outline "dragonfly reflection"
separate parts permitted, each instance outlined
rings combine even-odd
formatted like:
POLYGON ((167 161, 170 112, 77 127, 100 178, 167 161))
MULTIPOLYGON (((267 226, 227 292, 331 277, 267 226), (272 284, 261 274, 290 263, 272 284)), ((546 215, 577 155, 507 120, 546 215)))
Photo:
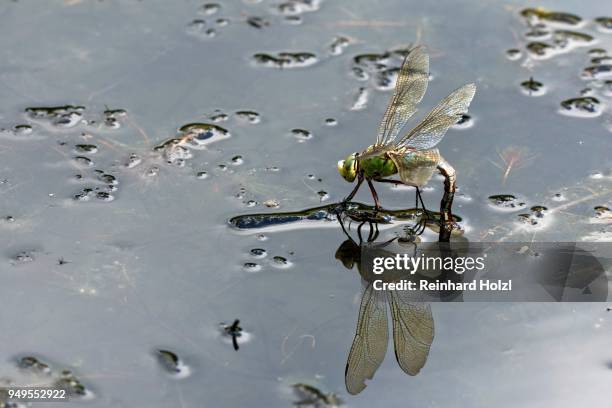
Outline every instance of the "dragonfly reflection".
MULTIPOLYGON (((416 376, 426 363, 434 336, 434 322, 430 304, 423 302, 419 296, 410 291, 374 290, 374 281, 381 278, 390 282, 407 277, 396 274, 375 275, 362 260, 364 250, 375 250, 377 256, 393 256, 398 252, 393 252, 389 247, 395 239, 379 242, 375 241, 379 235, 376 220, 363 219, 361 226, 368 222, 370 231, 364 243, 359 233, 359 240, 355 241, 343 225, 343 230, 348 239, 343 242, 337 250, 335 256, 347 269, 352 269, 356 266, 365 284, 361 299, 356 331, 347 361, 345 372, 345 382, 347 391, 354 395, 360 393, 366 386, 365 381, 372 378, 385 357, 389 338, 387 307, 387 302, 390 308, 395 356, 400 368, 409 375, 416 376)), ((415 249, 417 244, 412 242, 415 249)))

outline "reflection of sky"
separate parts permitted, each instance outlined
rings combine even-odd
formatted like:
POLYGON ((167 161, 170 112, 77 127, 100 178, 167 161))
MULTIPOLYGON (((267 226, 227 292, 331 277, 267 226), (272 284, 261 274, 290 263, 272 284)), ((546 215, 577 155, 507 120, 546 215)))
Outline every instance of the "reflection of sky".
MULTIPOLYGON (((505 59, 504 50, 516 46, 511 30, 522 31, 522 24, 499 2, 387 2, 384 7, 369 1, 325 2, 321 12, 305 14, 301 27, 276 23, 260 32, 240 22, 240 12, 267 15, 267 5, 224 4, 219 16, 233 21, 212 40, 199 40, 185 34, 185 24, 197 17, 198 2, 169 6, 169 2, 90 2, 42 7, 34 2, 6 2, 0 6, 0 93, 3 103, 0 127, 23 123, 22 109, 29 105, 83 104, 94 114, 108 107, 126 109, 154 144, 174 135, 176 128, 218 108, 229 112, 252 108, 263 116, 259 125, 224 122, 233 135, 192 159, 184 169, 162 166, 159 178, 151 180, 120 166, 133 150, 146 156, 150 150, 139 133, 131 130, 93 132, 126 145, 115 150, 103 148, 92 157, 97 164, 116 171, 121 182, 117 200, 109 204, 75 203, 65 199, 80 187, 68 180, 77 171, 53 147, 58 140, 72 143, 78 133, 54 133, 44 130, 23 143, 0 138, 0 178, 9 182, 0 186, 0 216, 14 215, 15 223, 0 223, 4 260, 2 264, 4 317, 0 337, 7 358, 31 352, 56 364, 74 367, 100 397, 91 406, 107 406, 117 398, 127 405, 169 406, 182 397, 186 403, 210 398, 221 406, 287 406, 283 383, 322 377, 323 388, 343 394, 343 372, 355 325, 360 287, 358 273, 345 270, 332 256, 343 238, 338 229, 315 229, 270 233, 268 242, 230 232, 223 223, 232 215, 256 210, 233 198, 242 183, 253 188, 256 200, 280 199, 283 211, 319 205, 318 190, 326 190, 335 201, 347 194, 350 187, 336 174, 335 161, 370 144, 389 95, 375 92, 366 111, 347 112, 359 83, 349 76, 350 58, 358 52, 377 52, 413 41, 419 26, 432 54, 433 79, 420 114, 460 84, 477 81, 479 88, 471 110, 477 122, 467 131, 451 131, 439 149, 458 171, 460 191, 474 200, 456 200, 456 211, 467 219, 469 239, 476 240, 482 230, 515 220, 515 213, 494 213, 487 205, 486 196, 509 192, 527 196, 530 205, 540 204, 549 193, 579 182, 608 164, 610 134, 603 125, 605 117, 585 121, 556 114, 559 100, 575 96, 584 85, 577 77, 585 61, 581 52, 542 63, 531 72, 505 59), (324 56, 328 44, 340 33, 359 40, 339 57, 328 58, 309 68, 281 71, 250 66, 249 56, 256 52, 311 51, 324 56), (496 160, 496 151, 510 145, 527 146, 535 159, 501 185, 501 172, 487 160, 496 160), (193 369, 193 376, 178 382, 164 378, 150 352, 161 345, 178 353, 193 369), (237 353, 218 337, 217 323, 237 318, 254 339, 237 353), (532 75, 551 86, 551 94, 531 99, 522 95, 517 84, 532 75), (241 267, 256 246, 269 250, 260 273, 247 275, 241 267), (231 174, 213 171, 216 165, 227 161, 242 153, 245 163, 231 174), (12 267, 7 258, 22 250, 34 251, 35 262, 12 267), (284 271, 267 264, 272 255, 287 256, 295 266, 284 271), (297 144, 289 130, 306 127, 315 137, 297 144), (249 169, 260 169, 278 165, 280 172, 247 174, 249 169), (322 125, 327 116, 339 119, 336 128, 322 125), (212 177, 199 181, 193 175, 204 168, 212 177), (305 179, 311 172, 324 181, 305 179), (57 266, 60 256, 71 262, 57 266)), ((388 406, 555 406, 600 405, 609 381, 609 316, 602 305, 433 305, 436 333, 429 360, 419 377, 407 378, 393 360, 392 352, 362 395, 347 400, 351 406, 370 406, 384 400, 388 406)), ((603 3, 571 1, 563 9, 591 18, 607 13, 603 3)), ((413 205, 412 191, 382 189, 383 203, 393 208, 413 205)), ((576 233, 558 225, 560 232, 545 231, 535 239, 572 240, 576 233)), ((435 179, 424 198, 430 205, 437 203, 441 190, 435 179)), ((588 217, 591 208, 604 202, 589 202, 575 211, 588 217)), ((612 37, 597 35, 609 50, 612 37)))

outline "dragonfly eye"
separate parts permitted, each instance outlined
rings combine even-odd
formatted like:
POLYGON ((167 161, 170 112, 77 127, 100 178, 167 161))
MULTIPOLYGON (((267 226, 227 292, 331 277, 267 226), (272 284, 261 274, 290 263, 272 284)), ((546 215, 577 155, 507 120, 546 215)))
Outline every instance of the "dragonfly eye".
POLYGON ((357 164, 355 158, 356 154, 351 154, 344 160, 340 160, 337 165, 338 170, 340 174, 346 181, 351 182, 355 181, 356 175, 356 166, 357 164))

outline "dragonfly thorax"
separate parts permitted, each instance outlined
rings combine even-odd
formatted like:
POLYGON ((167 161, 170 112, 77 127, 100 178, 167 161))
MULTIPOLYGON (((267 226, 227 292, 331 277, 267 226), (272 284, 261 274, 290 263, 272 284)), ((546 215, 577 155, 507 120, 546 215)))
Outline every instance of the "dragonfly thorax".
POLYGON ((359 172, 363 174, 366 179, 378 179, 391 176, 398 172, 396 165, 385 152, 375 155, 367 154, 361 157, 358 157, 358 166, 359 172))

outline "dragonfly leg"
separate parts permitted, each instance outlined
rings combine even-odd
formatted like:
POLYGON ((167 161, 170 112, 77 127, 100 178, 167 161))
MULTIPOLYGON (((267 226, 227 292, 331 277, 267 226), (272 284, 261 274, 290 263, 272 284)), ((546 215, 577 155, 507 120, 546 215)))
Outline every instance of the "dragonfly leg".
POLYGON ((441 157, 441 160, 437 167, 440 173, 445 177, 444 186, 444 194, 440 206, 440 225, 439 242, 448 242, 450 239, 450 235, 454 226, 452 211, 452 204, 456 187, 456 173, 453 167, 441 157))
POLYGON ((350 194, 344 200, 344 202, 348 202, 353 199, 353 198, 359 189, 364 179, 362 175, 359 175, 357 184, 350 194))
POLYGON ((369 179, 367 179, 368 185, 371 191, 375 204, 375 210, 380 210, 381 208, 378 196, 376 191, 371 180, 369 179))

